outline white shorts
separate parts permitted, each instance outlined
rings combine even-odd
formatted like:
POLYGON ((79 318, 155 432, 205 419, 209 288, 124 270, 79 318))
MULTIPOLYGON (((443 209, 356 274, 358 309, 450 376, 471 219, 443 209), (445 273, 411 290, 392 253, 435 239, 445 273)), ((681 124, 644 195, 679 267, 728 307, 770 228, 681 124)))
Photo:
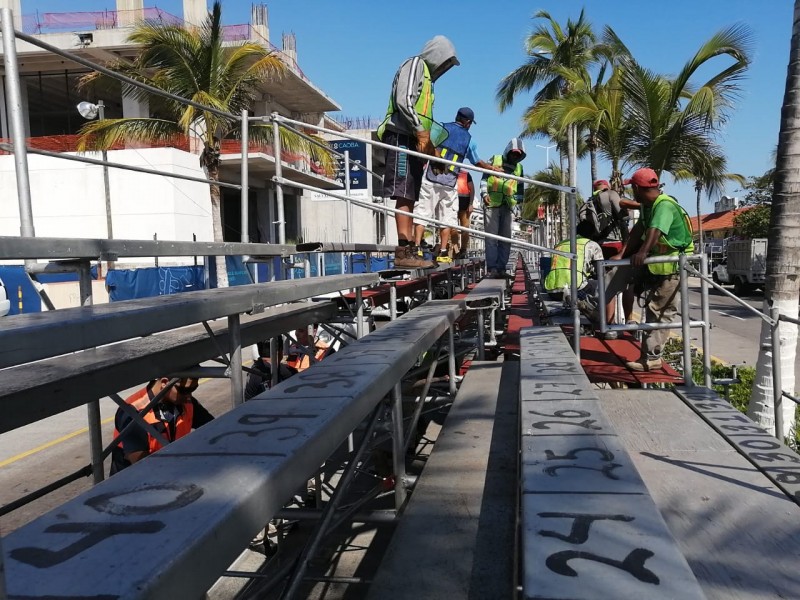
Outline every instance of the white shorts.
MULTIPOLYGON (((458 193, 456 188, 452 188, 438 183, 432 182, 423 176, 418 202, 414 205, 413 214, 423 217, 433 218, 443 222, 448 226, 458 226, 457 214, 458 200, 458 193)), ((422 225, 429 225, 423 221, 422 225)))

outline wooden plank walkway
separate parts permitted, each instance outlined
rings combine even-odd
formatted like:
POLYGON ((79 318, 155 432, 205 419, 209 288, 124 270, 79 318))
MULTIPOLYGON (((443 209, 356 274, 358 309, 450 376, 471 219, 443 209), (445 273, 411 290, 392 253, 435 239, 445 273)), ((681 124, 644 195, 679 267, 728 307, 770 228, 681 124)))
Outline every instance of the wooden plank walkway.
POLYGON ((605 413, 617 431, 708 599, 713 600, 755 600, 800 598, 800 571, 796 562, 800 556, 800 508, 786 496, 698 417, 673 392, 654 390, 609 390, 598 392, 605 413))

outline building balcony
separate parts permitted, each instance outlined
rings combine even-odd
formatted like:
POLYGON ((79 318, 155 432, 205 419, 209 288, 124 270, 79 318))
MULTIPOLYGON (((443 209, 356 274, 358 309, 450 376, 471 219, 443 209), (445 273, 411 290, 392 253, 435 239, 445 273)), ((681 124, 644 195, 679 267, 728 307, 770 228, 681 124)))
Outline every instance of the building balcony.
MULTIPOLYGON (((342 189, 332 178, 334 172, 327 170, 307 154, 282 151, 282 167, 286 178, 303 184, 326 189, 342 189)), ((253 143, 248 146, 248 164, 251 183, 255 180, 268 180, 275 175, 275 162, 273 146, 253 143)), ((240 180, 242 157, 241 143, 237 140, 223 140, 220 149, 220 177, 222 181, 236 182, 240 180)), ((59 153, 77 153, 79 135, 53 135, 28 138, 26 142, 29 148, 59 153)), ((149 143, 145 145, 138 144, 133 147, 139 150, 150 148, 171 148, 196 154, 198 149, 187 136, 176 136, 173 140, 149 143)), ((108 150, 122 150, 132 147, 120 142, 108 150)), ((0 150, 0 155, 9 155, 9 152, 0 150)), ((4 143, 11 143, 10 139, 0 139, 4 143)))

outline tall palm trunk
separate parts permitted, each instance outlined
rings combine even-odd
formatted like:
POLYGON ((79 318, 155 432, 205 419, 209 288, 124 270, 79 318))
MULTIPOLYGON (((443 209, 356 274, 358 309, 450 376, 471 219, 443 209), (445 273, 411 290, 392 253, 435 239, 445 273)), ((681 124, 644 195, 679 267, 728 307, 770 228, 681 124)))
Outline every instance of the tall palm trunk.
POLYGON ((591 181, 592 183, 598 179, 597 166, 597 142, 596 133, 593 129, 590 133, 588 148, 589 146, 590 157, 590 161, 591 181))
MULTIPOLYGON (((210 187, 210 195, 212 210, 212 224, 213 238, 215 242, 220 242, 224 241, 223 227, 221 221, 221 190, 219 186, 212 184, 210 187)), ((228 287, 229 285, 225 256, 216 256, 217 287, 228 287)), ((219 181, 219 165, 218 161, 210 160, 207 167, 208 178, 213 181, 219 181)))
MULTIPOLYGON (((558 238, 555 243, 565 238, 564 231, 564 225, 566 217, 565 207, 566 209, 566 196, 565 192, 561 191, 559 193, 559 202, 558 209, 559 217, 558 238)), ((561 186, 567 186, 567 171, 565 167, 565 157, 563 152, 559 149, 559 155, 561 174, 561 186)))
MULTIPOLYGON (((784 315, 797 318, 800 281, 800 149, 800 55, 800 0, 795 0, 793 26, 787 80, 782 111, 768 243, 766 283, 764 309, 771 303, 784 315)), ((774 415, 772 385, 771 351, 762 351, 759 355, 748 415, 765 427, 774 429, 774 415)), ((794 372, 797 338, 797 326, 782 322, 779 329, 781 358, 781 384, 784 391, 794 394, 795 376, 794 372)), ((785 434, 793 438, 795 429, 794 417, 795 407, 793 403, 783 400, 783 421, 785 434)), ((761 348, 768 347, 771 339, 769 326, 764 322, 761 331, 761 348)))

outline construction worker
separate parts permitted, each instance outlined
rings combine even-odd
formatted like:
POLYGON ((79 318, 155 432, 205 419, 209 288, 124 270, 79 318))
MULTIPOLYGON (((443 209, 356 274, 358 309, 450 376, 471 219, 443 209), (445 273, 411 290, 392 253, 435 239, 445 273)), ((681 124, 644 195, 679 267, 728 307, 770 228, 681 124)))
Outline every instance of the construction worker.
MULTIPOLYGON (((270 341, 264 341, 257 344, 258 357, 254 360, 252 368, 254 372, 249 373, 244 392, 244 399, 248 400, 265 391, 271 388, 273 367, 271 362, 270 341)), ((290 377, 294 374, 282 361, 284 339, 282 335, 278 335, 275 339, 277 348, 278 362, 278 373, 277 382, 280 382, 290 377)))
MULTIPOLYGON (((438 263, 450 263, 451 259, 448 250, 450 238, 450 225, 457 225, 457 206, 458 198, 457 181, 460 170, 457 166, 440 164, 430 161, 425 169, 418 202, 414 207, 414 214, 422 217, 433 218, 446 223, 445 227, 439 229, 439 247, 435 257, 438 263)), ((478 158, 476 145, 469 132, 470 127, 475 122, 474 111, 468 107, 462 107, 457 112, 455 121, 442 125, 448 134, 447 138, 437 149, 437 155, 445 159, 461 163, 466 159, 472 164, 485 169, 501 170, 478 158)), ((415 244, 420 245, 425 226, 424 222, 415 225, 415 244)))
MULTIPOLYGON (((577 278, 578 306, 583 314, 596 323, 598 319, 596 299, 597 283, 597 275, 595 267, 595 261, 604 259, 603 251, 600 245, 589 237, 592 230, 590 225, 584 222, 579 222, 576 228, 577 278)), ((571 286, 571 259, 553 253, 551 267, 544 281, 543 287, 553 298, 563 298, 566 302, 571 286)), ((563 252, 571 252, 570 238, 566 238, 557 244, 555 250, 563 252)), ((614 316, 614 299, 608 302, 606 312, 609 324, 614 316)), ((617 339, 618 333, 610 331, 605 334, 605 339, 617 339)))
MULTIPOLYGON (((616 268, 609 272, 606 282, 608 296, 621 292, 631 281, 644 298, 646 321, 650 323, 673 322, 678 314, 678 304, 680 275, 677 262, 644 265, 644 260, 649 257, 662 256, 676 256, 693 247, 691 222, 686 212, 673 197, 662 193, 658 174, 651 168, 641 168, 625 184, 631 184, 635 200, 642 204, 642 217, 632 230, 621 252, 612 259, 630 257, 631 265, 616 268)), ((669 330, 643 331, 642 352, 640 360, 627 362, 626 366, 633 371, 648 371, 663 368, 663 361, 661 356, 664 344, 669 336, 669 330)))
MULTIPOLYGON (((435 146, 443 141, 444 130, 437 125, 437 139, 431 140, 431 131, 434 127, 433 113, 434 95, 434 83, 451 68, 459 64, 453 44, 445 36, 436 36, 425 44, 420 55, 405 60, 397 71, 393 81, 386 117, 377 130, 378 138, 383 142, 402 149, 412 149, 435 156, 435 146)), ((396 201, 396 208, 411 214, 419 196, 423 173, 424 160, 398 151, 387 150, 382 195, 396 201)), ((395 214, 398 240, 394 261, 395 267, 418 268, 436 266, 417 256, 417 249, 412 247, 414 238, 412 215, 395 214)))
MULTIPOLYGON (((523 200, 524 184, 515 180, 505 178, 499 175, 490 175, 484 174, 481 183, 481 195, 484 206, 484 231, 510 239, 514 206, 523 200)), ((522 178, 523 172, 521 162, 526 156, 523 141, 518 138, 512 138, 501 155, 493 155, 489 162, 496 167, 500 167, 501 171, 522 178)), ((486 267, 490 278, 505 278, 507 265, 510 253, 510 243, 486 238, 486 267)))
POLYGON ((172 442, 188 434, 192 430, 206 424, 214 418, 192 395, 198 386, 198 380, 194 378, 184 378, 171 386, 169 377, 162 377, 152 381, 144 388, 134 393, 125 400, 127 405, 140 413, 161 393, 160 400, 141 416, 160 436, 156 436, 139 423, 127 427, 134 420, 130 412, 121 407, 116 411, 114 437, 118 441, 112 450, 110 476, 160 449, 163 442, 172 442))
MULTIPOLYGON (((459 174, 457 185, 458 197, 458 217, 459 225, 469 228, 471 224, 471 216, 473 212, 474 186, 472 175, 466 170, 462 170, 459 174)), ((459 250, 455 257, 461 259, 466 258, 467 254, 470 234, 466 231, 460 231, 460 237, 459 250)))
POLYGON ((293 375, 309 368, 313 363, 318 362, 333 352, 333 348, 331 344, 324 340, 316 337, 316 326, 313 327, 313 346, 310 342, 311 338, 307 328, 300 328, 295 331, 296 343, 292 343, 287 354, 286 366, 293 375))

